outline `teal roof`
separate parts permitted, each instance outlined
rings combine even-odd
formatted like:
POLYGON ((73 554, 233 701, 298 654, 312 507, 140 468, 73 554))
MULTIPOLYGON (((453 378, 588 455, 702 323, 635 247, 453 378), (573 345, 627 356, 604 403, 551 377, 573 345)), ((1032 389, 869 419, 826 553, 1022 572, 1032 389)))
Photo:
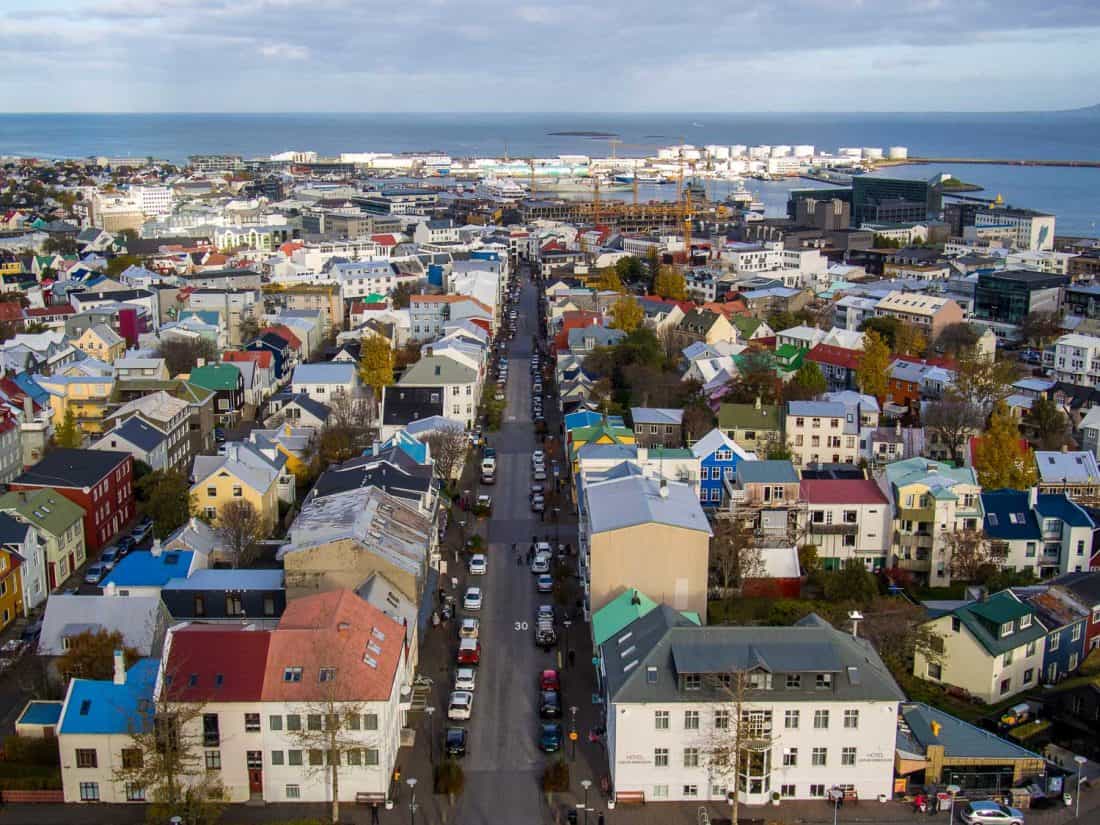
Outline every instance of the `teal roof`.
POLYGON ((1046 635, 1046 629, 1038 620, 1030 606, 1020 601, 1009 591, 1001 591, 982 601, 966 603, 951 612, 991 656, 997 656, 1033 641, 1037 641, 1046 635), (1030 625, 1021 629, 1017 623, 1022 616, 1033 616, 1030 625), (1002 636, 999 629, 1008 622, 1014 622, 1012 632, 1002 636))
POLYGON ((960 483, 977 485, 976 471, 967 467, 954 467, 949 464, 918 457, 890 463, 884 468, 888 481, 897 487, 901 487, 916 483, 923 483, 932 488, 950 487, 960 483))
POLYGON ((210 364, 195 368, 188 379, 189 383, 211 390, 236 390, 241 373, 239 369, 231 363, 221 363, 219 364, 210 364))
MULTIPOLYGON (((636 620, 647 615, 659 605, 651 599, 636 589, 625 591, 594 614, 592 618, 592 629, 594 641, 597 647, 623 630, 636 620)), ((682 612, 681 615, 696 625, 702 625, 699 616, 692 612, 682 612)))

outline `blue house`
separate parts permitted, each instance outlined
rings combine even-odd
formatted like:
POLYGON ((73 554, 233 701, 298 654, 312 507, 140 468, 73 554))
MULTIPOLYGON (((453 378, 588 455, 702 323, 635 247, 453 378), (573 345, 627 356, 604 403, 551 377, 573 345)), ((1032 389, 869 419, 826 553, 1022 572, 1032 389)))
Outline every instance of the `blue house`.
POLYGON ((739 445, 716 427, 708 433, 691 447, 691 451, 700 461, 700 503, 706 507, 719 507, 724 499, 725 481, 734 479, 737 467, 743 460, 756 460, 755 454, 747 452, 739 445))
POLYGON ((120 560, 103 581, 104 589, 110 588, 122 596, 156 596, 170 579, 190 576, 194 570, 206 567, 205 556, 194 552, 176 550, 160 551, 159 543, 155 543, 151 551, 134 550, 120 560))
POLYGON ((1087 652, 1086 647, 1087 627, 1090 617, 1090 610, 1061 588, 1042 585, 1034 587, 1014 588, 1013 590, 1034 612, 1039 621, 1047 631, 1043 644, 1041 683, 1054 684, 1076 671, 1087 652))
POLYGON ((288 377, 291 370, 290 344, 283 338, 273 332, 265 332, 256 339, 248 343, 243 349, 256 352, 269 351, 273 353, 274 371, 277 380, 281 381, 288 377))

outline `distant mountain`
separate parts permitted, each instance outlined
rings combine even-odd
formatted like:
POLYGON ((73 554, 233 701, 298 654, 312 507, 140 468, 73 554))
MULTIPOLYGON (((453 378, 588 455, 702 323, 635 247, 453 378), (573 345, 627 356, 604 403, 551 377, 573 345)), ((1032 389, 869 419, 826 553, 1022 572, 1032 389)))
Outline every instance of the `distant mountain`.
POLYGON ((1053 114, 1079 115, 1088 116, 1100 116, 1100 103, 1089 106, 1064 110, 1056 110, 1053 114))

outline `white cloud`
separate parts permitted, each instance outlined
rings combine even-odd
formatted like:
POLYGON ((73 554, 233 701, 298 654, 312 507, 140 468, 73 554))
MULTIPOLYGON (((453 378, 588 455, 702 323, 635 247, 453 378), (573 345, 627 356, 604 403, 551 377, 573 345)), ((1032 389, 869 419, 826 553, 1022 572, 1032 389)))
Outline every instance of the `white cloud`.
POLYGON ((303 46, 285 43, 270 43, 264 45, 260 48, 260 52, 264 57, 277 59, 290 60, 306 60, 310 55, 310 50, 303 46))

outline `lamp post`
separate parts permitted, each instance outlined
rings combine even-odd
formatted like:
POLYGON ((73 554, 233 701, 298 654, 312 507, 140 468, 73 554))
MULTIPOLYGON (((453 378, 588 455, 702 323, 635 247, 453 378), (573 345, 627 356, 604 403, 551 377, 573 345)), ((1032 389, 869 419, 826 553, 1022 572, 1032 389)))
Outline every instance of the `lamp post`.
POLYGON ((435 763, 434 754, 435 746, 434 723, 434 714, 436 709, 433 705, 427 704, 425 710, 428 716, 430 733, 429 748, 430 762, 434 767, 435 763))
POLYGON ((415 814, 418 807, 415 795, 415 789, 418 780, 414 777, 410 777, 406 780, 411 792, 409 805, 410 815, 410 825, 415 825, 415 814))
MULTIPOLYGON (((565 639, 567 655, 570 648, 570 636, 569 632, 572 622, 570 619, 563 619, 563 625, 565 629, 565 639)), ((568 657, 566 660, 567 667, 568 665, 568 657)))
POLYGON ((1077 755, 1073 758, 1077 766, 1077 789, 1075 801, 1075 819, 1079 819, 1080 802, 1081 788, 1084 778, 1084 766, 1087 760, 1084 756, 1077 755))
POLYGON ((953 825, 954 821, 953 814, 953 809, 956 796, 961 790, 961 787, 956 784, 949 784, 945 790, 950 794, 949 807, 949 825, 953 825))
POLYGON ((589 789, 593 783, 588 779, 584 779, 581 783, 584 790, 584 804, 585 808, 584 815, 584 825, 587 825, 588 813, 588 797, 589 789))
POLYGON ((577 739, 576 735, 576 724, 575 717, 579 708, 575 705, 570 707, 571 719, 570 731, 572 735, 570 736, 572 753, 571 760, 575 762, 576 744, 577 739))
POLYGON ((834 786, 831 788, 830 793, 833 797, 834 807, 833 825, 837 825, 838 810, 840 801, 843 796, 843 790, 838 786, 834 786))

